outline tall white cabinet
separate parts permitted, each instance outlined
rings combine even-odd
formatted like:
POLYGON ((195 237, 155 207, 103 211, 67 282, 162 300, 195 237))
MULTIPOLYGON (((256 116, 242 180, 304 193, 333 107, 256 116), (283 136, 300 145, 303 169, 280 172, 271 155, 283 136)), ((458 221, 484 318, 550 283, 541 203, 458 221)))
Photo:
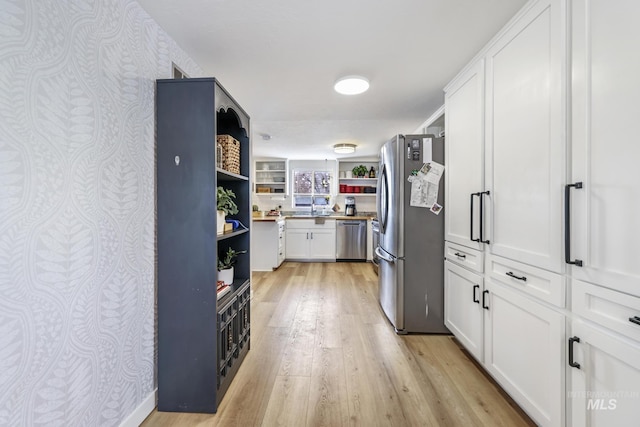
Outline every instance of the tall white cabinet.
POLYGON ((565 176, 566 100, 565 90, 566 84, 566 26, 563 20, 565 16, 561 0, 535 2, 523 17, 513 24, 486 52, 486 148, 485 152, 486 166, 486 226, 490 253, 560 273, 564 270, 561 256, 562 242, 562 190, 565 176))
POLYGON ((637 165, 640 153, 636 127, 640 116, 640 86, 637 79, 640 74, 640 56, 636 55, 640 33, 637 18, 640 14, 640 3, 627 1, 584 0, 572 2, 572 126, 571 173, 567 188, 569 245, 566 257, 575 264, 570 264, 572 314, 570 334, 573 366, 568 367, 570 381, 568 387, 571 425, 607 426, 636 424, 640 418, 640 265, 636 240, 640 235, 640 170, 637 165))
POLYGON ((473 205, 477 209, 471 210, 472 199, 485 190, 484 177, 484 59, 480 58, 472 64, 451 83, 445 89, 445 119, 446 135, 445 154, 447 171, 446 192, 447 209, 445 209, 445 241, 461 245, 477 250, 482 250, 484 245, 480 242, 479 203, 473 205))
POLYGON ((640 168, 636 167, 640 154, 635 125, 640 117, 640 55, 636 54, 640 37, 640 3, 620 0, 532 0, 477 56, 444 90, 447 126, 447 186, 445 276, 445 322, 455 336, 539 426, 608 426, 636 425, 640 416, 640 265, 636 241, 640 235, 640 168))
POLYGON ((496 380, 538 424, 546 426, 564 425, 565 415, 565 304, 562 251, 562 205, 566 168, 566 114, 567 109, 566 4, 561 0, 530 1, 445 90, 445 109, 447 140, 447 183, 445 289, 445 324, 496 380))

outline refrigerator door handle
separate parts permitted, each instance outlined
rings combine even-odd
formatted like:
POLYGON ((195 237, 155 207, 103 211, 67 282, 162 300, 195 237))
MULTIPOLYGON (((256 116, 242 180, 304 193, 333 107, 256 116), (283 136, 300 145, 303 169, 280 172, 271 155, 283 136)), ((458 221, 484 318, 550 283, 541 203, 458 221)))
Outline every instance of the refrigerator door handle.
POLYGON ((395 259, 391 256, 389 255, 378 246, 375 250, 376 255, 381 259, 390 263, 394 263, 395 261, 395 259))
POLYGON ((379 219, 380 231, 383 235, 386 231, 387 223, 388 219, 389 201, 389 194, 388 183, 387 168, 385 163, 382 163, 380 175, 379 180, 379 187, 378 192, 380 197, 378 197, 378 207, 379 219))

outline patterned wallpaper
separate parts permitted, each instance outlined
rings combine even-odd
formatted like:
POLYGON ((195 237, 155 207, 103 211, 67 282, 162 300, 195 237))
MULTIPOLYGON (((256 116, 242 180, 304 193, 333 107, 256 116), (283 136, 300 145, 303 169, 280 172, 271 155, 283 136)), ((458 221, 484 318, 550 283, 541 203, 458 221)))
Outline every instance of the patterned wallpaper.
POLYGON ((154 80, 171 77, 171 61, 194 77, 202 72, 134 0, 0 0, 0 426, 117 426, 156 388, 155 279, 154 80))

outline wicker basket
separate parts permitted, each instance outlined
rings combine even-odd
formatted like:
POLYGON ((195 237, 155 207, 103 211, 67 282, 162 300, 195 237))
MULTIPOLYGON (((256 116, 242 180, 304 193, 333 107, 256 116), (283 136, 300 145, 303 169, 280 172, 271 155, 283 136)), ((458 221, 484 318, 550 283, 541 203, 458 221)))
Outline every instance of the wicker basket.
POLYGON ((222 168, 230 173, 240 174, 240 142, 231 136, 229 135, 217 135, 217 142, 222 146, 223 154, 223 163, 222 168))

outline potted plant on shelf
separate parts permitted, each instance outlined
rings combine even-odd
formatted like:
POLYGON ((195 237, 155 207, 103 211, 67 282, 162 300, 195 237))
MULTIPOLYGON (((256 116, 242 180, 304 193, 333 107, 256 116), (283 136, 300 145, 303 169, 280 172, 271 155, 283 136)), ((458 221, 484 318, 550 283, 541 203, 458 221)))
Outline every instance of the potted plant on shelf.
POLYGON ((217 266, 218 274, 218 281, 223 281, 227 285, 232 285, 234 278, 234 266, 237 262, 238 255, 246 253, 248 251, 235 251, 233 248, 229 247, 224 257, 218 257, 218 262, 217 266))
POLYGON ((238 213, 238 208, 236 204, 233 199, 235 198, 235 194, 232 190, 217 186, 217 234, 222 234, 224 231, 225 220, 227 215, 234 215, 238 213))
POLYGON ((352 169, 353 177, 357 177, 361 178, 365 177, 368 172, 368 169, 363 165, 360 165, 356 166, 352 169))

